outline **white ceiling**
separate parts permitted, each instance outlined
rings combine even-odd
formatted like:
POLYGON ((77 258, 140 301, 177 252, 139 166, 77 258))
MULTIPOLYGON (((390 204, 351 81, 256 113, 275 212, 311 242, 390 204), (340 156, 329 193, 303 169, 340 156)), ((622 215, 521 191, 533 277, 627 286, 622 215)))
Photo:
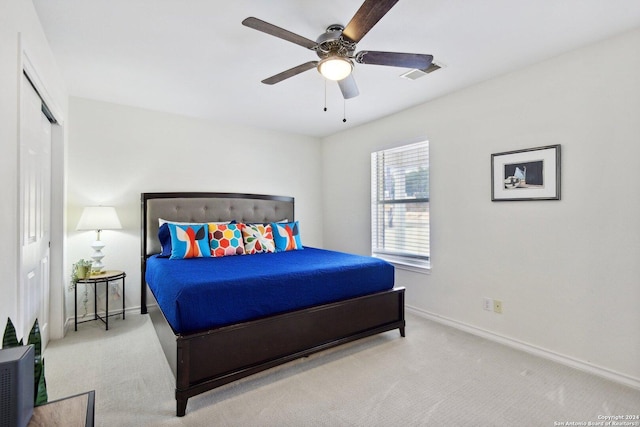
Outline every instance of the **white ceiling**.
MULTIPOLYGON (((357 50, 376 50, 431 54, 446 67, 415 81, 399 78, 407 69, 357 64, 354 73, 361 95, 346 102, 347 123, 343 123, 343 99, 336 83, 327 83, 327 112, 323 112, 325 93, 324 79, 313 69, 272 86, 261 84, 261 80, 317 57, 313 51, 240 25, 244 18, 253 16, 314 40, 332 23, 347 24, 363 0, 239 0, 223 2, 216 0, 33 0, 47 37, 72 96, 82 97, 238 124, 315 136, 324 136, 374 120, 473 84, 640 26, 640 0, 400 0, 359 43, 357 50)), ((595 57, 592 66, 601 66, 595 57)))

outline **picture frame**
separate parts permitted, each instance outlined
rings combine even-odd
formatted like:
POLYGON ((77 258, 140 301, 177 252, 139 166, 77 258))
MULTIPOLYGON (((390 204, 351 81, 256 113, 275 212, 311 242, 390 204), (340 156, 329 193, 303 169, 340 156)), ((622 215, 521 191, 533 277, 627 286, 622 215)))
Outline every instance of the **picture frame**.
POLYGON ((560 200, 561 180, 561 144, 491 154, 491 167, 492 171, 491 182, 492 189, 491 196, 491 201, 523 201, 546 200, 560 200))

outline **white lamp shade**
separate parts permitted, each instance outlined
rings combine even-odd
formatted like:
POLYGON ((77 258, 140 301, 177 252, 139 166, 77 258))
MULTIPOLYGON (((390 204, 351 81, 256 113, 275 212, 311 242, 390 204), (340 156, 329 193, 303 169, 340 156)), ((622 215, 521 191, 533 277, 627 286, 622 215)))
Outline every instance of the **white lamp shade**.
POLYGON ((116 211, 114 207, 102 206, 98 206, 94 207, 85 207, 83 211, 80 219, 76 228, 76 230, 97 230, 120 229, 122 228, 116 211))

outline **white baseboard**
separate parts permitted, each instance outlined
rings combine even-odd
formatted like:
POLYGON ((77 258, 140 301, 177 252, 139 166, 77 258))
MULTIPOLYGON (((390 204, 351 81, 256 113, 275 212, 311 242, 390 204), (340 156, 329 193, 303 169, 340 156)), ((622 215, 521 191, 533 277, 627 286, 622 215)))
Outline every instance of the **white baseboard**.
POLYGON ((469 333, 549 360, 604 378, 636 389, 640 390, 640 379, 616 372, 612 370, 545 349, 530 344, 497 334, 493 332, 452 319, 448 318, 410 306, 406 306, 407 311, 416 315, 469 333))

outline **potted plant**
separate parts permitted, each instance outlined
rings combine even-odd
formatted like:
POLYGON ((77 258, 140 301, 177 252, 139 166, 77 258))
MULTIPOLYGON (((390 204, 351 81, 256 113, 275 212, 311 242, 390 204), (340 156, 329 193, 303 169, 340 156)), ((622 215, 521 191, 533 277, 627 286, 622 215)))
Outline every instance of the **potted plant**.
MULTIPOLYGON (((34 376, 34 405, 37 406, 47 403, 48 398, 46 384, 44 359, 42 356, 42 346, 41 335, 37 318, 29 334, 27 345, 33 345, 35 353, 34 376)), ((3 337, 2 348, 10 348, 24 345, 22 338, 18 342, 16 331, 14 325, 8 317, 3 337)))
POLYGON ((72 281, 76 284, 78 279, 84 279, 89 277, 91 271, 92 261, 88 260, 81 259, 73 265, 72 276, 72 281))
MULTIPOLYGON (((73 264, 71 276, 71 282, 69 288, 70 291, 75 290, 78 280, 88 278, 90 277, 91 272, 92 260, 87 260, 81 259, 73 264)), ((86 285, 84 291, 83 302, 84 312, 83 317, 87 315, 88 294, 88 290, 86 285)))

